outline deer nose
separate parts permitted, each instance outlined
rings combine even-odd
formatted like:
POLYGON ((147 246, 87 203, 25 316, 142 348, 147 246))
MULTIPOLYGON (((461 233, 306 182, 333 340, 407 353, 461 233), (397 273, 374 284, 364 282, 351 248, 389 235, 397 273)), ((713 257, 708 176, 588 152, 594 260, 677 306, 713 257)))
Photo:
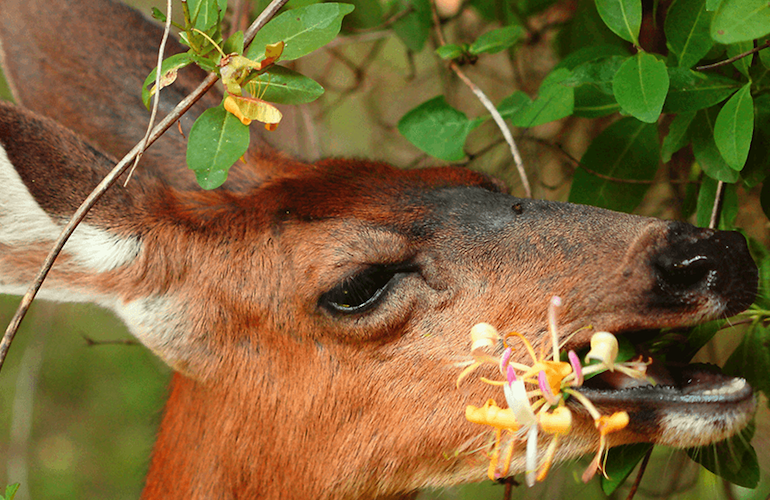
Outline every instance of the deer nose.
POLYGON ((678 223, 671 223, 664 248, 653 257, 652 264, 655 274, 657 286, 655 292, 658 300, 671 305, 696 302, 704 296, 717 299, 723 306, 725 316, 731 316, 746 309, 753 302, 757 292, 758 280, 758 270, 749 252, 745 238, 740 233, 733 231, 719 231, 697 228, 688 224, 678 223))

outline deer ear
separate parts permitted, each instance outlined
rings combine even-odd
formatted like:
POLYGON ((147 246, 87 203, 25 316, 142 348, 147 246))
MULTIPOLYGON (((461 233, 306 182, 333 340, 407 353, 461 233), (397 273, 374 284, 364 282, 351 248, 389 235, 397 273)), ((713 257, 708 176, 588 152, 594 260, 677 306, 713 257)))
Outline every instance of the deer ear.
MULTIPOLYGON (((122 318, 137 338, 170 365, 192 376, 203 376, 206 349, 201 346, 201 336, 193 334, 185 316, 178 311, 186 307, 183 299, 158 292, 164 279, 162 252, 158 251, 158 238, 147 235, 157 228, 148 205, 161 199, 173 206, 178 199, 166 185, 139 169, 125 188, 119 181, 103 195, 65 245, 39 293, 39 298, 70 302, 93 302, 113 310, 122 318), (148 255, 160 258, 161 263, 152 270, 148 270, 148 255)), ((66 222, 84 199, 115 163, 113 159, 90 146, 71 131, 48 119, 39 117, 28 111, 0 101, 0 293, 21 294, 25 292, 66 222)), ((169 226, 164 234, 173 241, 175 228, 169 226)))
MULTIPOLYGON (((52 121, 40 118, 25 110, 0 102, 0 184, 3 194, 0 198, 0 292, 17 293, 28 285, 65 223, 113 164, 113 160, 88 145, 71 132, 52 121)), ((92 277, 118 268, 132 261, 139 252, 138 238, 130 233, 131 220, 135 212, 134 191, 141 192, 147 188, 143 179, 135 179, 135 183, 127 188, 116 186, 108 191, 64 247, 57 273, 52 274, 52 286, 45 287, 49 292, 44 297, 66 301, 93 300, 93 289, 88 290, 87 281, 72 282, 75 276, 92 277)))
MULTIPOLYGON (((3 0, 0 21, 0 61, 17 103, 55 120, 83 137, 106 153, 120 158, 143 138, 150 115, 141 100, 141 87, 146 77, 157 63, 157 52, 163 31, 137 12, 117 2, 99 1, 82 2, 35 0, 3 0)), ((186 141, 180 133, 164 135, 145 155, 143 165, 153 170, 168 182, 178 186, 193 187, 196 183, 186 170, 185 159, 186 141)), ((205 73, 192 66, 181 71, 177 82, 161 92, 161 114, 171 109, 205 77, 205 73)), ((182 128, 188 132, 196 116, 205 109, 219 104, 220 96, 209 95, 189 114, 180 121, 182 128)), ((172 41, 166 51, 168 55, 185 51, 177 42, 172 41)))

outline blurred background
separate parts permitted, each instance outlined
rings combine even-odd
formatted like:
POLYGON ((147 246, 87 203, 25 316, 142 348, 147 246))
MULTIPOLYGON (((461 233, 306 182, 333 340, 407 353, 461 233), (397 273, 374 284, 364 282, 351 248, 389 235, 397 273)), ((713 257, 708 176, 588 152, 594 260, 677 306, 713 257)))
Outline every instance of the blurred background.
MULTIPOLYGON (((17 336, 0 377, 0 494, 7 483, 22 483, 17 499, 130 499, 139 498, 171 371, 144 347, 132 344, 126 328, 110 313, 93 305, 35 303, 17 336)), ((412 53, 391 32, 348 28, 343 37, 324 49, 293 63, 292 68, 320 82, 327 91, 320 100, 305 106, 281 108, 286 118, 267 139, 279 148, 308 161, 330 156, 362 157, 386 161, 409 169, 438 163, 407 143, 395 126, 406 111, 440 93, 470 117, 482 115, 482 107, 465 86, 448 72, 436 70, 443 65, 430 50, 412 53)), ((764 499, 770 491, 770 446, 766 400, 761 400, 754 441, 763 475, 759 487, 753 491, 729 485, 691 461, 683 452, 658 447, 635 498, 718 499, 764 499)), ((575 165, 590 141, 608 121, 571 118, 516 134, 538 198, 565 200, 575 165)), ((505 54, 486 57, 466 72, 496 102, 518 88, 532 95, 558 59, 554 47, 561 43, 555 32, 544 28, 561 20, 559 11, 543 15, 541 36, 524 44, 513 59, 505 54)), ((506 179, 514 194, 522 193, 508 150, 493 125, 486 123, 473 133, 466 149, 471 153, 464 165, 506 179)), ((588 461, 557 466, 543 485, 514 488, 513 498, 566 498, 571 500, 605 498, 596 479, 585 486, 579 478, 588 461)), ((651 189, 638 213, 665 218, 677 218, 684 196, 681 188, 662 180, 651 189)), ((502 499, 504 486, 489 483, 422 493, 421 499, 502 499)), ((740 225, 765 244, 770 243, 766 221, 754 192, 741 197, 740 225)), ((722 363, 740 340, 740 332, 724 331, 699 355, 699 359, 722 363)), ((449 40, 473 40, 489 23, 469 14, 445 26, 449 40)), ((20 299, 0 295, 0 324, 4 329, 20 299)), ((587 26, 582 33, 561 33, 560 37, 603 36, 600 28, 587 26)), ((151 2, 134 2, 148 16, 151 2)), ((586 3, 562 2, 573 11, 586 3)), ((626 498, 628 487, 615 493, 612 498, 626 498)), ((10 97, 0 78, 0 97, 10 97)))

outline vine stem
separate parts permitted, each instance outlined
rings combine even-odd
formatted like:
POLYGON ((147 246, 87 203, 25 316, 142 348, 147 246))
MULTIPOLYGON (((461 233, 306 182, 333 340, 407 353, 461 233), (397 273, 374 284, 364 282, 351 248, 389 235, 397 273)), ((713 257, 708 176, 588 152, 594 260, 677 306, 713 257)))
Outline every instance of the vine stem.
POLYGON ((723 202, 725 189, 725 183, 722 181, 718 181, 716 193, 711 215, 710 219, 709 228, 716 229, 718 225, 722 209, 723 202))
MULTIPOLYGON (((143 148, 141 141, 130 150, 115 166, 94 189, 84 201, 64 227, 32 283, 23 297, 0 342, 0 370, 1 370, 12 342, 22 321, 52 266, 68 239, 93 206, 130 166, 132 162, 143 148)), ((209 73, 196 89, 181 101, 152 131, 147 138, 145 149, 151 145, 187 111, 216 83, 219 77, 216 73, 209 73)), ((244 46, 248 47, 256 34, 277 12, 289 0, 273 0, 244 33, 244 46)))
POLYGON ((748 56, 758 52, 766 48, 770 47, 770 38, 761 45, 752 49, 732 57, 725 60, 719 61, 715 63, 695 67, 696 70, 701 71, 707 70, 719 67, 730 64, 740 59, 748 56))
POLYGON ((124 188, 128 184, 144 153, 149 145, 148 140, 155 123, 159 105, 162 74, 162 65, 165 48, 169 35, 172 22, 172 0, 167 0, 166 13, 166 21, 162 38, 159 48, 156 69, 155 93, 153 97, 153 104, 150 117, 145 135, 142 140, 140 149, 133 162, 133 164, 128 173, 124 184, 124 188))
MULTIPOLYGON (((497 109, 491 101, 481 89, 463 72, 455 61, 450 61, 449 67, 471 90, 476 96, 482 104, 490 113, 497 126, 501 131, 505 140, 509 147, 522 183, 526 198, 532 198, 532 192, 531 187, 521 155, 513 138, 512 133, 497 109)), ((440 46, 447 45, 442 31, 435 0, 431 0, 431 6, 434 25, 440 46)))

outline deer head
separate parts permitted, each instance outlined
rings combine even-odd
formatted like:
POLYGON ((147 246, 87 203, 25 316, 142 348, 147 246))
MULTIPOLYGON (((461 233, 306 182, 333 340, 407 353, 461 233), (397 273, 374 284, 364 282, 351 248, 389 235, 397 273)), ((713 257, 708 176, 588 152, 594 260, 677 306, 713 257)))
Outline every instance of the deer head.
MULTIPOLYGON (((552 295, 562 297, 561 330, 567 333, 587 327, 621 333, 688 325, 734 314, 748 307, 756 294, 757 272, 741 235, 580 206, 514 198, 487 176, 455 167, 404 171, 379 163, 330 159, 311 166, 289 159, 258 142, 222 188, 204 193, 184 170, 184 139, 169 133, 146 154, 142 167, 127 186, 112 188, 73 235, 41 291, 44 299, 94 302, 115 311, 143 343, 176 370, 147 481, 144 498, 359 498, 413 494, 419 488, 482 480, 486 475, 486 448, 467 451, 468 442, 482 443, 483 429, 464 420, 464 406, 502 397, 502 391, 479 384, 454 385, 462 363, 469 359, 469 330, 479 321, 522 334, 537 346, 547 341, 546 308, 552 295)), ((137 92, 153 63, 158 30, 134 11, 110 1, 1 0, 0 55, 20 107, 0 104, 0 293, 22 293, 64 222, 122 152, 142 137, 145 117, 137 92)), ((660 387, 628 392, 616 387, 588 388, 600 409, 628 411, 631 421, 610 443, 651 442, 687 446, 710 443, 735 433, 747 423, 755 407, 750 387, 716 374, 692 377, 700 382, 688 386, 673 375, 665 398, 660 387)), ((559 461, 595 450, 598 438, 590 417, 577 411, 574 427, 557 452, 559 461)), ((190 70, 162 99, 167 110, 200 75, 190 70)), ((592 331, 582 330, 569 341, 574 348, 586 345, 592 331)), ((513 456, 513 473, 524 469, 523 449, 513 456)))

